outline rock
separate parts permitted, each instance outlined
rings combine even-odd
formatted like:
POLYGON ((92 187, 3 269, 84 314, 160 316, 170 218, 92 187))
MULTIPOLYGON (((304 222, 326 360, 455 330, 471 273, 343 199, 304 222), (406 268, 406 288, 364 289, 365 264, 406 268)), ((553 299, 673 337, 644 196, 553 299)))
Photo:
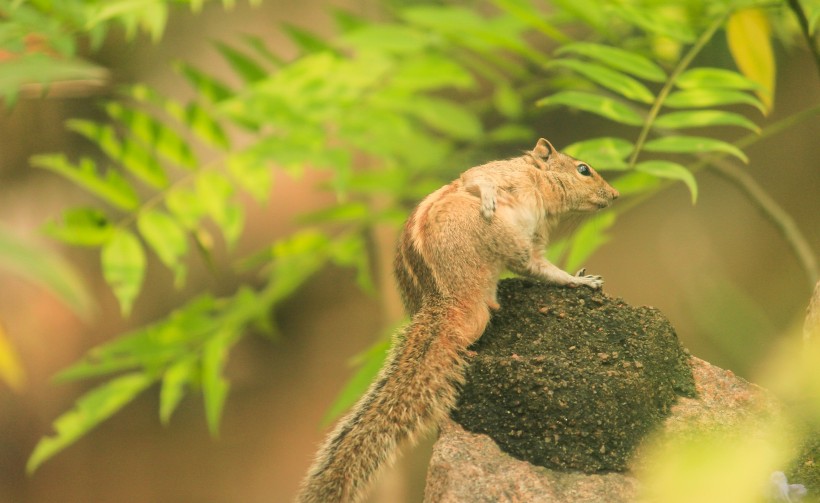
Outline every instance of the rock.
POLYGON ((498 296, 502 308, 493 318, 483 336, 473 347, 476 352, 470 363, 467 379, 452 417, 469 431, 489 434, 504 451, 518 458, 547 468, 595 473, 602 471, 623 471, 640 440, 664 419, 679 395, 695 396, 695 388, 687 356, 671 325, 656 309, 630 306, 621 300, 587 288, 569 289, 517 279, 500 282, 498 296), (564 316, 543 316, 539 311, 545 305, 564 316))
POLYGON ((522 280, 510 280, 499 285, 500 310, 475 348, 476 353, 458 406, 442 427, 428 470, 425 503, 486 502, 598 502, 618 503, 635 501, 639 485, 631 471, 640 465, 640 444, 652 429, 671 434, 692 428, 725 427, 776 411, 776 404, 763 390, 721 369, 688 355, 678 342, 673 329, 656 309, 628 307, 623 301, 584 288, 572 289, 550 287, 522 280))

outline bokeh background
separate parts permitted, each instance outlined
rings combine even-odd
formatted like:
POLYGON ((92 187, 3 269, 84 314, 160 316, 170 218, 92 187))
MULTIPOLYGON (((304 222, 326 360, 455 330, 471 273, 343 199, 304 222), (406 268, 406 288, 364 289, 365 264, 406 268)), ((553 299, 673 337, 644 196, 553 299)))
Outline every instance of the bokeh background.
MULTIPOLYGON (((90 147, 62 127, 66 117, 99 117, 98 95, 60 99, 24 99, 0 117, 0 222, 24 238, 56 248, 83 272, 83 277, 101 303, 101 311, 91 323, 80 320, 51 295, 7 271, 0 270, 0 321, 23 363, 27 381, 17 392, 0 383, 0 503, 259 502, 290 501, 324 431, 319 421, 352 371, 349 359, 373 343, 396 316, 395 305, 363 294, 357 287, 353 271, 328 266, 273 314, 282 334, 277 341, 248 336, 232 352, 227 372, 232 385, 218 439, 209 436, 200 399, 187 397, 167 428, 159 423, 157 390, 150 391, 29 477, 24 465, 38 439, 51 431, 51 422, 87 388, 85 384, 55 384, 50 378, 90 348, 122 332, 163 316, 171 306, 202 290, 231 293, 239 280, 225 272, 215 274, 195 264, 186 289, 174 291, 170 273, 152 261, 144 289, 129 320, 120 318, 115 300, 101 278, 96 253, 60 247, 42 237, 38 228, 58 211, 87 197, 75 187, 45 171, 29 168, 30 155, 56 151, 78 153, 90 147)), ((700 198, 694 207, 685 186, 677 184, 622 216, 613 228, 613 239, 588 262, 587 270, 606 277, 606 291, 633 304, 655 306, 670 318, 684 344, 697 356, 752 379, 761 361, 801 318, 811 291, 799 263, 771 224, 731 185, 706 171, 698 175, 700 198)), ((160 43, 140 39, 133 45, 113 37, 95 58, 111 70, 113 83, 143 81, 170 95, 185 96, 187 89, 172 69, 172 61, 182 58, 216 73, 227 71, 210 42, 255 33, 286 54, 290 43, 277 29, 285 21, 328 35, 333 31, 327 3, 321 0, 277 0, 253 9, 241 2, 230 13, 211 5, 198 15, 176 10, 160 43)), ((816 252, 820 247, 820 121, 817 117, 748 149, 748 171, 792 215, 816 252)), ((309 171, 299 178, 277 177, 270 203, 262 207, 248 199, 248 228, 238 247, 246 252, 295 229, 294 216, 329 204, 331 195, 317 188, 325 175, 309 171)), ((820 101, 820 86, 809 55, 804 50, 779 48, 776 104, 770 122, 820 101)), ((387 476, 372 501, 419 501, 430 441, 426 441, 387 476)), ((585 136, 600 123, 558 110, 535 126, 559 148, 585 136)), ((332 2, 369 16, 379 10, 366 2, 332 2)), ((390 235, 380 245, 392 247, 390 235)))

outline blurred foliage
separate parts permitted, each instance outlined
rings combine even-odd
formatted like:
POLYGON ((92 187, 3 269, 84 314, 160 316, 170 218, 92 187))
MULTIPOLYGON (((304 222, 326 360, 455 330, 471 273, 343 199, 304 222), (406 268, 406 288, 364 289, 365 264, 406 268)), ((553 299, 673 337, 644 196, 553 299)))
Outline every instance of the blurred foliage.
POLYGON ((766 367, 756 380, 773 394, 766 399, 776 399, 781 412, 776 413, 760 411, 759 415, 729 429, 691 431, 655 442, 648 451, 648 457, 641 475, 645 488, 644 501, 684 502, 701 501, 719 501, 723 503, 740 503, 788 501, 820 502, 820 470, 816 467, 820 459, 820 366, 820 341, 815 340, 803 343, 796 329, 781 340, 782 344, 773 351, 766 367), (776 472, 786 472, 790 483, 804 485, 808 491, 806 499, 790 499, 776 483, 776 472))
MULTIPOLYGON (((706 156, 748 159, 730 135, 744 130, 759 131, 758 120, 773 106, 772 32, 789 44, 795 33, 787 6, 744 0, 643 1, 557 0, 546 10, 530 0, 493 0, 489 8, 423 4, 395 7, 378 23, 341 10, 333 11, 338 33, 326 38, 291 25, 281 27, 300 53, 288 61, 257 37, 247 36, 239 44, 215 43, 215 48, 233 72, 237 85, 183 61, 176 68, 196 93, 194 100, 181 101, 136 82, 104 105, 105 121, 71 119, 66 126, 98 147, 96 155, 70 159, 62 153, 37 155, 31 164, 67 178, 100 200, 98 205, 71 208, 46 226, 46 232, 60 241, 99 250, 103 274, 127 316, 142 290, 149 252, 172 271, 177 288, 185 285, 188 260, 196 253, 208 259, 220 240, 230 252, 244 231, 243 192, 264 204, 281 173, 297 176, 307 167, 327 169, 336 204, 302 219, 302 229, 240 263, 256 273, 256 289, 247 284, 225 299, 201 294, 158 321, 97 348, 61 375, 61 379, 107 378, 55 421, 56 435, 42 439, 29 462, 30 471, 93 428, 155 382, 160 384, 160 418, 166 423, 188 391, 202 391, 209 428, 215 434, 230 385, 222 374, 231 347, 251 329, 270 330, 270 311, 328 262, 357 269, 360 286, 372 292, 368 233, 376 224, 401 224, 411 204, 491 152, 529 148, 540 134, 531 127, 549 108, 560 107, 610 120, 618 136, 584 138, 564 150, 612 174, 613 183, 627 198, 655 192, 663 179, 684 182, 695 202, 698 184, 690 167, 706 156), (693 64, 719 33, 725 33, 738 68, 693 64), (690 131, 717 124, 726 127, 726 137, 702 137, 690 131), (239 146, 236 134, 253 139, 239 146)), ((173 3, 186 3, 196 10, 202 2, 133 2, 74 2, 7 2, 0 4, 2 45, 8 61, 43 66, 43 57, 60 62, 77 62, 77 40, 84 39, 93 52, 112 25, 121 25, 129 37, 141 30, 158 39, 173 3), (48 50, 34 50, 21 43, 20 33, 41 36, 48 50)), ((602 215, 553 248, 555 259, 575 268, 607 241, 616 213, 602 215)), ((379 346, 363 357, 363 369, 339 399, 348 404, 363 391, 385 353, 379 346)), ((20 92, 21 80, 11 78, 0 60, 0 91, 9 103, 20 92)), ((44 82, 61 76, 31 72, 44 82)), ((818 9, 807 8, 815 28, 818 9)))

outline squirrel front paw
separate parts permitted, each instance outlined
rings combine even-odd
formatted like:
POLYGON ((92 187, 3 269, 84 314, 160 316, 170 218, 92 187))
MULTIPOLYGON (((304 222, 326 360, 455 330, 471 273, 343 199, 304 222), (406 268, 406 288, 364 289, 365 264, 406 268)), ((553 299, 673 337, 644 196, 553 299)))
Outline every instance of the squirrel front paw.
POLYGON ((575 286, 584 285, 589 287, 595 290, 601 289, 604 283, 603 278, 599 275, 585 275, 586 270, 583 268, 576 273, 571 286, 575 286))
POLYGON ((490 220, 492 219, 496 209, 496 199, 494 194, 489 191, 481 191, 481 205, 480 210, 481 214, 485 219, 490 220))

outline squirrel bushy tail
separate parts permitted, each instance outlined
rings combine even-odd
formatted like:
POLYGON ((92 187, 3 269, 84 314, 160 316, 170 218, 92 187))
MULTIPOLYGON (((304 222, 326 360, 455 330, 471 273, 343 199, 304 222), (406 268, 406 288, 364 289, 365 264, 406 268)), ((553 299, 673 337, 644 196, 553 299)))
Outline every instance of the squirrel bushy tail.
POLYGON ((426 429, 437 425, 455 404, 458 390, 464 379, 466 345, 463 340, 475 340, 483 332, 489 316, 485 305, 468 306, 463 303, 428 298, 406 327, 396 335, 391 352, 377 378, 353 409, 340 422, 321 447, 303 485, 297 501, 301 503, 352 503, 360 501, 379 469, 393 461, 400 444, 413 440, 426 429))

